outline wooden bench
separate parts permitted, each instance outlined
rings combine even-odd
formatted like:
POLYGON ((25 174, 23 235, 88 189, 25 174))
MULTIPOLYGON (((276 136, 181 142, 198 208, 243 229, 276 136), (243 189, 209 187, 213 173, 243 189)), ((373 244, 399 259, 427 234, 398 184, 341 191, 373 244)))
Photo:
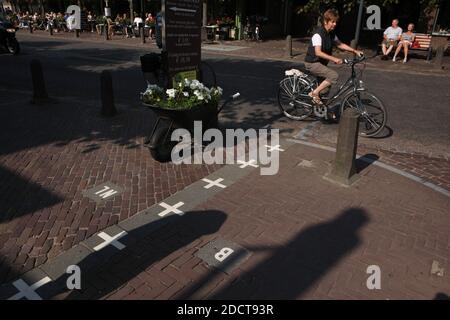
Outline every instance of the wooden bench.
POLYGON ((410 47, 409 50, 412 51, 426 51, 427 53, 427 60, 430 60, 432 56, 432 49, 431 42, 432 36, 427 34, 420 33, 416 33, 415 41, 419 42, 420 47, 410 47))
MULTIPOLYGON (((431 60, 432 56, 432 49, 431 42, 432 36, 428 34, 420 33, 416 33, 415 36, 415 41, 418 41, 420 47, 410 47, 409 50, 412 54, 415 51, 427 52, 427 54, 426 58, 428 61, 431 60)), ((382 50, 381 49, 381 44, 379 44, 377 50, 377 54, 381 54, 382 50)), ((392 55, 395 51, 395 49, 394 48, 391 52, 392 55)))

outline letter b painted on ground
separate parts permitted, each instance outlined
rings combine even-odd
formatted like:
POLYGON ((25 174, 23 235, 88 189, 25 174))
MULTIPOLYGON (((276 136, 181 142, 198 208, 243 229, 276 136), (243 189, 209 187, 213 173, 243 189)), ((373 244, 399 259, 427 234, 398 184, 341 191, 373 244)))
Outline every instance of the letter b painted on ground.
POLYGON ((223 249, 219 251, 219 252, 215 254, 215 259, 221 262, 222 262, 230 256, 230 255, 235 251, 230 248, 223 248, 223 249))

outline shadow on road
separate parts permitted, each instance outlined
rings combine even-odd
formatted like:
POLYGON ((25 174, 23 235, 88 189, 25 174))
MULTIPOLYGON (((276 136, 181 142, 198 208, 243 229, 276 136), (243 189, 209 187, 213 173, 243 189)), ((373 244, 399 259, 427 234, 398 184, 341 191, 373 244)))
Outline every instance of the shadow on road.
MULTIPOLYGON (((127 247, 120 251, 112 246, 107 247, 96 253, 91 254, 78 264, 81 270, 81 290, 68 291, 66 283, 70 274, 65 274, 39 291, 46 298, 55 298, 59 299, 58 295, 65 299, 99 299, 113 292, 139 275, 146 272, 156 263, 180 249, 188 247, 195 241, 212 234, 216 233, 227 219, 227 215, 220 211, 211 210, 209 211, 196 211, 186 212, 183 216, 172 215, 135 229, 119 240, 127 247)), ((145 277, 152 278, 151 274, 146 274, 141 282, 145 283, 145 277)), ((179 256, 182 256, 184 252, 180 252, 179 256)))
MULTIPOLYGON (((272 248, 246 247, 249 251, 257 253, 259 251, 272 251, 271 256, 240 276, 235 281, 217 290, 206 298, 210 299, 297 299, 316 283, 343 258, 358 247, 361 242, 359 234, 361 228, 369 222, 369 217, 365 210, 357 208, 352 208, 343 212, 333 220, 309 227, 299 232, 295 238, 283 247, 272 248)), ((205 298, 195 295, 199 290, 213 280, 219 271, 213 270, 210 274, 192 286, 176 299, 194 299, 205 298)))

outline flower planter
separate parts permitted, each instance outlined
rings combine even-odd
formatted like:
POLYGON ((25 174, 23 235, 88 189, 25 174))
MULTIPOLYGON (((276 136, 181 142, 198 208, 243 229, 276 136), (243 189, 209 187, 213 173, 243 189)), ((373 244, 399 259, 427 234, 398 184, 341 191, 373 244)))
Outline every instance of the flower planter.
POLYGON ((150 109, 157 114, 157 120, 151 132, 147 138, 145 144, 149 149, 151 154, 154 159, 160 162, 165 162, 170 161, 171 157, 172 149, 176 146, 177 142, 171 140, 171 136, 174 130, 181 128, 188 130, 193 137, 194 133, 194 125, 196 121, 202 121, 202 135, 208 129, 218 127, 218 107, 216 103, 211 103, 198 106, 191 109, 177 110, 179 109, 166 109, 144 103, 142 104, 150 109))

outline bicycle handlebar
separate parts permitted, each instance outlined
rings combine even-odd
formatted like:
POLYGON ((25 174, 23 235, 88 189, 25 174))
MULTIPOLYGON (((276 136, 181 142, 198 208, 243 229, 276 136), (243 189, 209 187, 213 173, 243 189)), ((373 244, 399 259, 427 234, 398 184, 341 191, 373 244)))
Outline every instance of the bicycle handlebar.
POLYGON ((360 56, 355 58, 351 60, 348 59, 344 59, 343 62, 344 64, 351 65, 356 65, 354 64, 360 63, 366 59, 367 58, 363 55, 360 56))

